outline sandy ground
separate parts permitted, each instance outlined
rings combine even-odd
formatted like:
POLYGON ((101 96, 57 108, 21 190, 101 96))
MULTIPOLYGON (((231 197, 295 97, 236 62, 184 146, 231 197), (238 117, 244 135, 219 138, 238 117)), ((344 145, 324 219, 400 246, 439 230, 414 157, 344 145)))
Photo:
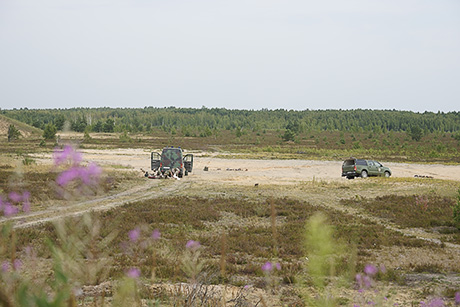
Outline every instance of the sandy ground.
MULTIPOLYGON (((341 177, 341 169, 342 161, 289 160, 261 160, 216 158, 208 153, 194 153, 194 168, 191 176, 196 180, 231 182, 243 184, 268 183, 290 184, 301 181, 322 180, 331 181, 348 179, 341 177), (204 167, 208 167, 208 171, 204 171, 204 167)), ((103 166, 113 166, 120 165, 129 169, 138 170, 143 169, 148 170, 150 165, 150 152, 140 149, 94 150, 87 149, 83 150, 85 160, 93 161, 103 166)), ((425 164, 391 163, 381 163, 391 168, 394 177, 430 176, 436 179, 440 179, 460 181, 460 165, 425 164)), ((43 163, 51 157, 43 157, 43 163)))

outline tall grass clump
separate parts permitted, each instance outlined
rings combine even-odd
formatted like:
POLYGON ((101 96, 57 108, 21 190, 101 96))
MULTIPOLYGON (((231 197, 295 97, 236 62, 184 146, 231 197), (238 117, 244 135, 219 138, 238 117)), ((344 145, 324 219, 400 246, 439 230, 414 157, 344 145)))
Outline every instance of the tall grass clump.
POLYGON ((305 228, 305 243, 307 273, 307 277, 310 281, 313 288, 313 292, 305 294, 305 301, 308 306, 334 306, 338 305, 339 299, 337 289, 341 286, 347 284, 354 269, 354 258, 353 253, 347 252, 345 246, 334 238, 334 229, 326 221, 326 217, 321 213, 315 213, 308 221, 305 228))

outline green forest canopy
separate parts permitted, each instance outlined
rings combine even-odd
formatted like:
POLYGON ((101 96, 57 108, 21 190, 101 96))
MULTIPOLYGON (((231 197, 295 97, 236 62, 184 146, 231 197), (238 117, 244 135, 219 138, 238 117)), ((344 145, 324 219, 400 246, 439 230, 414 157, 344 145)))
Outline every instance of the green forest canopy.
POLYGON ((416 126, 426 132, 460 132, 460 112, 436 113, 430 112, 418 113, 409 111, 387 110, 307 110, 299 111, 279 109, 275 110, 233 110, 222 108, 179 108, 171 107, 165 108, 145 107, 143 108, 83 108, 61 109, 25 109, 0 110, 1 114, 36 127, 42 129, 49 123, 54 124, 61 131, 66 121, 70 124, 70 129, 75 131, 112 132, 120 132, 124 131, 135 132, 149 131, 153 128, 200 129, 249 129, 256 131, 263 129, 288 129, 298 132, 303 132, 311 130, 366 131, 409 131, 416 126))

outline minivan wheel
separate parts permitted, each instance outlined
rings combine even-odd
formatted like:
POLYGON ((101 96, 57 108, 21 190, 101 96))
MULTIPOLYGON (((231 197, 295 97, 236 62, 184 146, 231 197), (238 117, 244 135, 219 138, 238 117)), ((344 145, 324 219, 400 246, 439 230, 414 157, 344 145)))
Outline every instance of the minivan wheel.
POLYGON ((362 179, 363 178, 367 178, 368 176, 368 174, 366 170, 363 170, 361 174, 362 179))

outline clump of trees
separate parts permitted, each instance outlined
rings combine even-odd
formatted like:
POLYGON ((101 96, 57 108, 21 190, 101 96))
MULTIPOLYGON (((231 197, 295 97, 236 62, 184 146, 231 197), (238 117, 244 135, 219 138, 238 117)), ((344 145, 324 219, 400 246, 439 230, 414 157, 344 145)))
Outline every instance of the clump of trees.
POLYGON ((7 134, 8 138, 8 142, 9 142, 13 140, 18 139, 21 135, 20 131, 12 124, 10 124, 8 130, 7 134))
POLYGON ((219 130, 246 131, 258 131, 266 129, 280 130, 289 129, 297 135, 310 131, 336 131, 381 133, 390 131, 401 132, 407 132, 409 137, 415 140, 420 139, 428 133, 437 132, 447 132, 454 133, 460 131, 460 112, 437 113, 429 112, 420 113, 392 110, 309 110, 297 111, 280 109, 276 110, 229 110, 222 108, 202 108, 198 109, 169 107, 163 108, 147 107, 143 108, 86 108, 35 110, 24 109, 16 110, 0 110, 2 114, 33 126, 43 129, 50 123, 54 124, 58 130, 62 130, 66 121, 68 121, 70 130, 83 132, 87 129, 91 132, 149 132, 153 128, 160 128, 171 132, 173 127, 178 131, 186 129, 188 135, 210 135, 209 131, 219 130))
POLYGON ((45 126, 43 134, 43 138, 46 140, 55 140, 56 135, 57 131, 57 127, 53 124, 51 123, 49 123, 45 126))

